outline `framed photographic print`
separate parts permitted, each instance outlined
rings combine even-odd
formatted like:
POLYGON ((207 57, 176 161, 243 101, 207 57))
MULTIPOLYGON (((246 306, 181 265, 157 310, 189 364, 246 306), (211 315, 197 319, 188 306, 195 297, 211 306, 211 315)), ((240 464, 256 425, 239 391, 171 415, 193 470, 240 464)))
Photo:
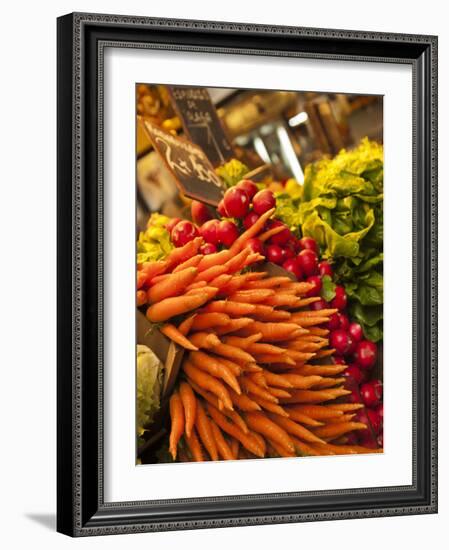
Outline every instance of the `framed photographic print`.
POLYGON ((429 36, 177 20, 77 13, 58 18, 58 531, 78 536, 428 513, 437 512, 437 265, 437 37, 429 36))

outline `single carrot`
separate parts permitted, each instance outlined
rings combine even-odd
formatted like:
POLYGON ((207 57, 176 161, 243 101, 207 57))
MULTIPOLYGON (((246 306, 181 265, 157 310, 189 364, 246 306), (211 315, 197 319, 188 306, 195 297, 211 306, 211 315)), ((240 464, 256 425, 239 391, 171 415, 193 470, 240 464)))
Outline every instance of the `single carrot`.
POLYGON ((257 372, 247 374, 247 377, 254 382, 263 388, 267 388, 268 386, 264 375, 264 371, 262 370, 257 372))
POLYGON ((295 323, 267 323, 256 321, 250 326, 255 332, 259 332, 263 335, 262 339, 266 342, 281 341, 290 335, 299 328, 295 323))
POLYGON ((180 296, 167 298, 150 306, 147 310, 146 315, 149 320, 153 322, 161 322, 166 321, 170 318, 187 312, 202 306, 208 299, 208 293, 199 293, 199 294, 188 296, 180 296))
POLYGON ((150 285, 154 285, 159 283, 165 280, 173 274, 171 273, 164 273, 166 274, 161 274, 156 276, 151 279, 151 281, 148 281, 150 285))
POLYGON ((298 367, 299 374, 303 374, 305 376, 313 375, 322 376, 332 376, 339 373, 344 371, 348 367, 345 365, 309 365, 305 364, 298 367))
POLYGON ((192 344, 197 348, 211 349, 216 345, 220 344, 220 341, 215 334, 206 332, 194 332, 189 335, 189 339, 192 344))
MULTIPOLYGON (((257 341, 250 344, 247 349, 249 353, 260 354, 281 355, 285 354, 285 349, 281 347, 266 343, 257 341)), ((252 337, 248 337, 244 340, 247 340, 252 337)), ((261 335, 261 333, 256 333, 256 335, 261 335)))
POLYGON ((202 254, 198 254, 194 256, 179 264, 173 269, 172 273, 175 273, 183 270, 190 267, 197 267, 201 260, 202 260, 203 256, 202 254))
POLYGON ((295 363, 303 363, 314 357, 314 353, 307 353, 294 350, 287 348, 285 354, 289 357, 295 361, 295 363))
POLYGON ((227 269, 226 265, 215 265, 203 271, 199 272, 195 280, 196 281, 204 281, 209 282, 221 275, 227 273, 228 269, 227 269))
POLYGON ((279 400, 270 393, 270 392, 263 388, 247 377, 241 377, 240 382, 241 387, 245 389, 247 392, 266 400, 277 404, 279 400))
POLYGON ((286 458, 291 458, 296 456, 295 452, 287 449, 281 445, 277 442, 270 439, 267 441, 269 442, 270 456, 273 458, 279 457, 286 458))
POLYGON ((341 417, 337 418, 329 419, 327 422, 327 424, 333 424, 337 423, 350 422, 355 417, 355 413, 344 413, 341 417))
POLYGON ((255 362, 253 357, 248 353, 241 349, 224 343, 220 343, 213 346, 213 352, 219 355, 230 359, 240 364, 253 363, 255 362))
POLYGON ((252 253, 247 256, 243 265, 240 269, 243 269, 257 262, 265 260, 265 256, 262 255, 258 253, 252 253))
POLYGON ((243 393, 239 395, 235 392, 232 389, 229 393, 232 401, 235 406, 240 410, 245 412, 252 411, 256 411, 261 409, 257 402, 250 398, 245 394, 243 393))
POLYGON ((196 428, 200 439, 203 445, 209 454, 212 460, 218 460, 218 453, 216 444, 211 427, 210 422, 208 418, 200 401, 197 401, 197 411, 195 423, 196 428))
POLYGON ((183 335, 185 336, 190 332, 194 319, 197 314, 192 314, 184 320, 182 321, 178 327, 178 331, 183 335))
POLYGON ((219 252, 203 256, 201 261, 198 266, 199 271, 204 271, 216 265, 222 265, 228 260, 232 257, 231 251, 226 249, 219 252))
POLYGON ((232 361, 221 356, 214 356, 214 359, 225 366, 227 368, 235 375, 233 376, 240 376, 242 372, 242 367, 236 363, 232 361))
POLYGON ((334 349, 329 349, 325 350, 320 350, 315 353, 315 359, 319 359, 323 358, 328 357, 334 354, 336 350, 334 349))
POLYGON ((348 394, 351 393, 350 391, 338 388, 325 390, 306 390, 296 389, 292 391, 292 396, 289 398, 285 398, 280 401, 283 403, 319 403, 325 401, 329 401, 348 394))
POLYGON ((303 413, 298 411, 291 407, 287 406, 283 408, 288 412, 289 417, 296 422, 310 427, 318 427, 323 425, 323 422, 320 422, 310 417, 303 413))
POLYGON ((288 321, 291 316, 291 312, 284 310, 275 310, 271 305, 267 305, 259 303, 255 304, 255 309, 252 314, 257 320, 262 321, 288 321))
POLYGON ((225 335, 230 333, 234 333, 245 327, 249 326, 254 322, 253 319, 245 317, 241 317, 236 319, 231 319, 227 325, 220 327, 216 327, 214 331, 217 335, 225 335))
POLYGON ((329 330, 321 327, 310 327, 308 330, 309 334, 318 336, 323 337, 327 336, 329 334, 329 330))
POLYGON ((193 256, 197 255, 199 248, 203 242, 203 240, 201 237, 197 237, 183 246, 178 248, 174 248, 168 255, 165 259, 167 263, 167 271, 169 271, 179 264, 189 259, 193 256))
POLYGON ((205 281, 196 281, 187 286, 186 289, 187 292, 208 286, 208 283, 205 281))
POLYGON ((195 318, 191 328, 192 330, 201 331, 217 326, 223 326, 227 325, 230 321, 230 317, 226 314, 222 313, 218 313, 198 313, 195 318))
POLYGON ((244 266, 246 260, 251 253, 250 249, 243 249, 237 254, 232 254, 231 258, 225 263, 226 268, 228 273, 235 273, 241 270, 244 266))
POLYGON ((183 406, 184 410, 185 422, 185 432, 188 437, 190 437, 192 432, 195 421, 196 415, 196 411, 197 401, 195 397, 194 393, 190 385, 186 382, 182 381, 179 387, 179 393, 183 406))
POLYGON ((267 354, 254 354, 254 357, 257 363, 265 364, 278 363, 284 363, 292 366, 296 366, 296 362, 292 358, 288 357, 285 353, 282 355, 265 353, 267 354))
POLYGON ((232 245, 230 249, 231 253, 234 254, 240 250, 245 244, 249 239, 255 237, 263 228, 268 219, 274 214, 275 208, 269 210, 260 216, 257 221, 237 238, 232 245))
POLYGON ((214 287, 208 286, 205 286, 189 290, 186 294, 186 295, 190 295, 205 294, 207 298, 206 297, 206 302, 214 298, 217 293, 219 289, 214 287))
POLYGON ((224 415, 217 410, 216 408, 209 404, 208 403, 207 408, 210 415, 217 424, 224 432, 238 440, 246 449, 257 456, 262 457, 264 456, 264 451, 260 444, 253 438, 246 434, 241 430, 224 415))
POLYGON ((257 238, 263 242, 265 242, 266 241, 273 236, 285 230, 285 226, 279 225, 281 226, 276 226, 262 233, 257 238))
POLYGON ((287 276, 274 276, 259 280, 253 281, 246 283, 245 288, 249 290, 272 288, 278 287, 285 283, 290 283, 291 279, 287 276))
POLYGON ((195 351, 199 349, 189 341, 173 324, 165 324, 160 328, 160 332, 177 344, 186 349, 195 351))
POLYGON ((282 388, 294 388, 293 384, 286 379, 285 376, 270 372, 269 370, 265 370, 264 375, 268 385, 277 387, 282 388))
POLYGON ((271 289, 259 289, 257 290, 240 290, 236 292, 230 296, 230 300, 236 302, 245 303, 249 303, 266 302, 268 298, 275 297, 275 291, 271 289))
POLYGON ((316 389, 326 389, 331 388, 344 383, 346 381, 346 377, 335 378, 333 377, 327 377, 329 378, 324 378, 315 384, 313 384, 313 388, 316 389))
POLYGON ((228 336, 222 339, 223 343, 237 347, 241 349, 246 350, 254 343, 258 341, 262 336, 261 332, 253 335, 246 338, 242 338, 237 336, 228 336))
POLYGON ((279 398, 290 397, 290 393, 287 390, 279 388, 268 386, 268 390, 271 394, 277 398, 279 398))
POLYGON ((188 361, 184 361, 183 368, 189 378, 191 378, 196 384, 217 396, 217 398, 221 400, 226 408, 233 410, 232 401, 226 388, 219 380, 194 366, 193 364, 188 361))
MULTIPOLYGON (((289 418, 286 418, 285 415, 278 415, 274 413, 268 412, 268 417, 274 422, 282 428, 288 433, 293 435, 304 441, 308 442, 312 442, 325 443, 316 433, 316 431, 313 433, 300 424, 289 418)), ((320 427, 315 430, 321 429, 320 427)))
POLYGON ((214 421, 211 421, 210 424, 213 436, 215 440, 216 445, 219 455, 225 460, 234 460, 234 455, 231 449, 225 439, 220 429, 214 421))
POLYGON ((146 274, 142 271, 137 271, 137 275, 136 286, 137 290, 139 290, 143 288, 146 284, 148 279, 146 274))
POLYGON ((348 432, 361 429, 365 429, 366 425, 360 422, 350 422, 331 423, 324 426, 314 429, 314 434, 321 438, 333 438, 338 437, 348 432))
POLYGON ((185 426, 184 410, 181 399, 178 393, 176 392, 171 395, 169 404, 171 421, 171 430, 169 440, 169 450, 174 460, 176 460, 177 450, 177 446, 180 439, 184 432, 185 426))
POLYGON ((339 403, 337 404, 332 404, 326 405, 326 408, 333 410, 345 412, 349 412, 356 411, 363 408, 365 404, 359 403, 339 403))
POLYGON ((303 405, 299 404, 288 408, 291 416, 292 411, 297 411, 302 413, 316 420, 326 420, 330 418, 341 417, 343 414, 343 412, 339 410, 332 410, 329 406, 315 405, 303 405))
POLYGON ((280 406, 272 402, 268 401, 264 399, 259 396, 249 393, 248 396, 257 403, 260 407, 266 411, 274 412, 281 416, 285 416, 288 417, 288 413, 280 406))
POLYGON ((141 290, 137 290, 136 295, 136 303, 137 307, 139 307, 147 303, 147 294, 145 290, 139 289, 141 290))
POLYGON ((226 287, 232 279, 232 275, 224 273, 220 275, 219 275, 210 281, 210 285, 214 287, 219 288, 220 290, 226 287))
POLYGON ((292 315, 292 320, 296 322, 301 322, 301 320, 306 319, 318 317, 329 317, 337 312, 339 310, 335 309, 327 308, 329 309, 313 310, 306 310, 299 312, 292 315))
POLYGON ((324 316, 320 317, 305 317, 301 319, 294 319, 294 322, 298 324, 300 327, 305 328, 311 327, 316 325, 320 325, 329 321, 329 317, 324 316))
POLYGON ((168 261, 153 261, 151 262, 144 262, 141 266, 140 270, 144 273, 149 281, 154 277, 163 273, 166 271, 168 265, 168 261))
POLYGON ((231 316, 239 317, 250 314, 254 311, 255 307, 254 304, 246 304, 230 301, 218 300, 212 302, 205 307, 203 311, 210 312, 215 312, 226 313, 231 316))
POLYGON ((230 446, 233 456, 234 460, 238 458, 239 448, 239 441, 236 439, 232 437, 230 439, 230 446))
POLYGON ((204 461, 204 455, 202 450, 201 445, 195 430, 193 428, 191 435, 184 438, 188 446, 193 458, 195 462, 200 462, 204 461))
POLYGON ((300 390, 307 390, 323 379, 318 376, 304 376, 296 374, 291 374, 287 373, 282 375, 281 375, 283 379, 290 383, 293 388, 300 390))
POLYGON ((190 358, 195 366, 211 375, 221 379, 237 393, 240 394, 241 390, 237 379, 232 372, 222 363, 216 360, 210 355, 200 351, 190 354, 190 358))
POLYGON ((238 275, 230 275, 230 280, 224 285, 220 289, 220 295, 228 296, 235 292, 244 285, 250 273, 246 273, 238 275))
POLYGON ((291 435, 290 436, 290 437, 294 445, 296 450, 302 455, 300 456, 320 456, 320 453, 310 445, 291 435))
POLYGON ((253 430, 259 433, 268 439, 275 441, 293 453, 295 448, 287 432, 277 424, 268 418, 267 415, 261 412, 248 412, 246 415, 246 420, 249 427, 253 430))

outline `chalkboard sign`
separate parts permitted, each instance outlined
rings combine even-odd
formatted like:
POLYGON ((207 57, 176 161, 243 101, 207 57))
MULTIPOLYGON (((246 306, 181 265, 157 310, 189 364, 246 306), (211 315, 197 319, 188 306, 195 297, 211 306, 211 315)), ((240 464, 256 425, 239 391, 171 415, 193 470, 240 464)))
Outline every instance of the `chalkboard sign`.
POLYGON ((180 189, 186 196, 202 201, 216 207, 224 195, 225 187, 201 148, 186 140, 168 133, 149 121, 141 119, 144 127, 155 149, 162 157, 168 167, 173 174, 180 189))
POLYGON ((216 166, 223 164, 235 156, 233 149, 220 121, 207 89, 203 88, 199 88, 176 86, 168 86, 177 113, 182 122, 185 133, 192 141, 201 147, 212 164, 216 166))

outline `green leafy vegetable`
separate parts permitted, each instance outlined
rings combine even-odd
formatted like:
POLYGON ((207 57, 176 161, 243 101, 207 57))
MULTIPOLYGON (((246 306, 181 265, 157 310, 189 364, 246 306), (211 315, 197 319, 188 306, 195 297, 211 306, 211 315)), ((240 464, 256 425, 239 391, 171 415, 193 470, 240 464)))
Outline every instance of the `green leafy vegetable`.
POLYGON ((140 232, 137 244, 137 263, 141 263, 151 261, 156 261, 165 258, 174 247, 171 241, 169 232, 164 227, 171 218, 155 213, 149 219, 146 231, 140 232))
POLYGON ((364 138, 356 149, 349 151, 343 150, 332 159, 325 159, 306 167, 302 201, 299 207, 299 223, 303 235, 313 237, 320 246, 322 256, 332 261, 337 283, 345 285, 351 310, 364 329, 365 336, 376 341, 382 338, 383 268, 383 146, 364 138), (375 315, 370 311, 375 308, 375 315))
POLYGON ((330 276, 326 275, 325 274, 322 278, 322 283, 321 296, 325 301, 329 302, 334 298, 336 294, 335 291, 336 285, 332 280, 330 276))
MULTIPOLYGON (((162 381, 163 365, 151 349, 143 345, 137 345, 137 410, 136 412, 137 436, 140 440, 146 428, 153 420, 155 413, 160 409, 160 398, 162 386, 162 381)), ((138 440, 138 444, 142 443, 138 440)))
POLYGON ((222 180, 223 180, 227 187, 231 187, 236 184, 241 180, 245 178, 244 177, 249 171, 248 167, 237 159, 232 159, 221 166, 217 167, 215 171, 222 180))

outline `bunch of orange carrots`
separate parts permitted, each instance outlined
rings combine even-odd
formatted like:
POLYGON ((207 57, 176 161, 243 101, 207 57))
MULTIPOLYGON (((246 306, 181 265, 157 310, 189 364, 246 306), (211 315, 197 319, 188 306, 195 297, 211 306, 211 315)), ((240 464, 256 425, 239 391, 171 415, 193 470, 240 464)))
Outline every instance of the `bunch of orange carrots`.
POLYGON ((345 379, 342 374, 346 366, 331 363, 332 349, 328 348, 327 330, 321 327, 336 310, 332 309, 313 311, 307 307, 317 299, 305 296, 312 286, 303 282, 294 282, 288 276, 269 277, 266 273, 244 269, 263 258, 245 246, 245 242, 261 232, 272 211, 268 211, 228 249, 205 256, 198 254, 202 239, 195 239, 183 247, 174 250, 165 260, 142 265, 138 271, 137 305, 147 305, 146 315, 149 320, 160 325, 161 332, 188 351, 183 361, 179 382, 170 399, 171 429, 169 439, 169 451, 175 461, 231 460, 266 457, 285 457, 369 453, 377 451, 359 446, 347 444, 347 435, 352 431, 366 428, 365 424, 355 421, 354 416, 363 405, 340 402, 350 392, 343 388, 345 379))

